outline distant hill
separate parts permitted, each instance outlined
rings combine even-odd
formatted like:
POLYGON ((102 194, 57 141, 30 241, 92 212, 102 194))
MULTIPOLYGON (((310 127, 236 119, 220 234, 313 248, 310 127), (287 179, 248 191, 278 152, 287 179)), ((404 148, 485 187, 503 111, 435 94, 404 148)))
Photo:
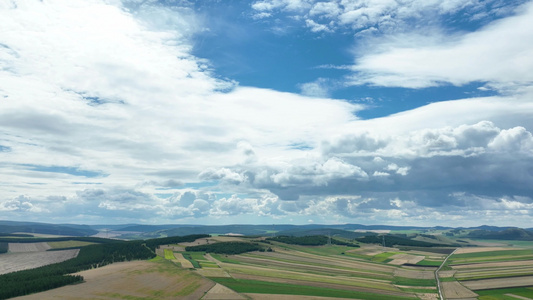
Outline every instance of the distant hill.
POLYGON ((5 233, 9 233, 22 232, 31 233, 46 234, 55 235, 78 236, 90 236, 96 234, 98 231, 94 229, 87 225, 65 224, 50 224, 44 223, 24 222, 4 221, 0 221, 0 232, 5 233))
POLYGON ((296 237, 311 236, 325 236, 340 237, 349 239, 353 239, 365 236, 377 235, 377 233, 369 232, 357 232, 339 229, 330 228, 326 227, 324 228, 316 228, 312 229, 304 228, 295 228, 278 232, 277 231, 276 236, 292 236, 296 237))
POLYGON ((516 240, 533 241, 533 231, 519 228, 509 228, 500 231, 496 231, 484 230, 480 229, 471 231, 468 235, 468 237, 473 238, 491 239, 508 240, 516 240))
POLYGON ((517 227, 503 227, 484 225, 480 225, 482 226, 475 227, 463 228, 459 228, 462 229, 476 230, 495 231, 502 231, 515 228, 517 227))
POLYGON ((169 236, 174 235, 203 234, 220 234, 220 235, 232 233, 234 234, 251 235, 268 235, 272 233, 286 230, 291 229, 297 227, 297 225, 214 225, 210 226, 194 226, 182 227, 160 231, 159 234, 165 234, 169 236))
MULTIPOLYGON (((491 237, 490 232, 496 233, 514 229, 514 227, 502 227, 483 225, 484 226, 466 228, 462 227, 455 228, 438 226, 433 227, 377 225, 347 224, 324 225, 320 224, 296 225, 287 224, 257 225, 240 224, 224 225, 197 225, 175 224, 146 225, 142 224, 87 225, 69 224, 52 224, 32 222, 26 222, 4 221, 0 220, 0 232, 8 233, 19 232, 79 236, 91 236, 104 229, 114 231, 141 232, 130 237, 124 235, 124 239, 139 238, 155 238, 169 236, 181 236, 193 234, 217 234, 221 235, 230 233, 250 236, 257 235, 271 236, 276 235, 303 236, 314 235, 328 235, 352 239, 364 236, 372 236, 376 234, 369 232, 360 233, 355 230, 390 230, 394 231, 407 230, 446 230, 450 229, 457 230, 464 230, 475 232, 471 237, 494 238, 500 238, 496 235, 491 237)), ((527 240, 530 236, 526 233, 508 232, 515 238, 527 240)), ((502 233, 502 237, 510 235, 502 233)), ((530 232, 532 230, 524 230, 530 232)))

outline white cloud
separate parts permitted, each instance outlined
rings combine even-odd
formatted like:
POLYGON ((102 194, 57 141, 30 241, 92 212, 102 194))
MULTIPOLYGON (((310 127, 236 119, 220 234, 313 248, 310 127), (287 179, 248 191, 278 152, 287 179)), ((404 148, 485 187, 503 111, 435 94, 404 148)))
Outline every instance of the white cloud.
MULTIPOLYGON (((4 3, 0 15, 5 31, 0 37, 0 160, 0 217, 36 218, 101 221, 114 216, 118 222, 200 220, 248 215, 255 217, 302 216, 303 220, 353 220, 354 216, 370 222, 379 221, 376 211, 392 218, 412 218, 424 222, 486 214, 477 205, 488 210, 506 209, 512 217, 530 209, 533 154, 531 90, 525 89, 519 94, 436 103, 383 118, 360 121, 355 114, 365 107, 326 98, 334 87, 326 78, 301 85, 302 95, 241 86, 234 82, 217 79, 209 68, 209 63, 191 54, 191 37, 203 28, 202 21, 187 7, 166 8, 147 4, 125 8, 124 4, 104 1, 41 1, 19 0, 16 7, 4 3)), ((411 49, 408 43, 422 44, 415 35, 406 41, 387 41, 376 55, 362 53, 357 66, 359 83, 421 87, 446 82, 461 84, 474 80, 489 81, 492 86, 526 85, 531 75, 528 34, 517 26, 529 25, 528 9, 523 14, 503 19, 471 34, 455 35, 453 40, 440 45, 434 42, 440 38, 424 39, 422 49, 411 49), (503 42, 494 47, 487 41, 496 36, 503 42), (487 47, 482 53, 476 42, 487 47)), ((408 18, 429 10, 445 13, 480 4, 475 1, 409 1, 414 10, 406 11, 391 1, 347 2, 279 1, 261 1, 252 5, 263 18, 285 11, 306 16, 303 20, 319 31, 337 30, 340 23, 353 28, 359 22, 383 26, 397 19, 408 18)))
POLYGON ((312 32, 327 32, 331 31, 328 25, 316 23, 315 21, 311 20, 306 20, 306 26, 311 29, 312 32))
POLYGON ((313 97, 319 97, 323 98, 328 97, 332 88, 332 84, 325 79, 321 79, 319 78, 313 82, 305 83, 300 85, 300 89, 301 89, 303 95, 313 97))
POLYGON ((509 129, 500 131, 498 135, 490 142, 488 146, 493 149, 497 151, 506 152, 523 152, 531 154, 533 150, 533 138, 532 134, 523 127, 516 127, 509 129))
POLYGON ((413 88, 420 88, 445 84, 462 85, 473 82, 487 82, 496 87, 515 85, 529 85, 533 80, 533 58, 527 54, 533 51, 533 46, 528 29, 533 26, 533 3, 521 6, 516 15, 496 21, 475 32, 452 36, 440 33, 429 40, 423 36, 408 34, 391 37, 384 37, 381 51, 377 53, 364 53, 356 59, 356 63, 353 68, 356 73, 352 78, 352 84, 369 84, 383 86, 395 86, 413 88), (401 40, 410 40, 409 45, 401 40))
POLYGON ((348 28, 357 31, 363 31, 369 28, 378 28, 383 32, 401 32, 412 26, 410 20, 416 19, 429 27, 440 17, 456 13, 461 10, 465 10, 465 15, 470 15, 472 20, 486 19, 489 15, 496 16, 509 14, 512 7, 506 6, 502 7, 498 1, 483 1, 477 0, 467 1, 447 0, 443 1, 413 0, 402 1, 386 0, 373 1, 359 0, 302 1, 274 0, 263 0, 254 2, 252 6, 256 16, 268 12, 268 17, 279 17, 285 13, 290 19, 302 20, 307 27, 310 22, 327 24, 328 31, 348 28))

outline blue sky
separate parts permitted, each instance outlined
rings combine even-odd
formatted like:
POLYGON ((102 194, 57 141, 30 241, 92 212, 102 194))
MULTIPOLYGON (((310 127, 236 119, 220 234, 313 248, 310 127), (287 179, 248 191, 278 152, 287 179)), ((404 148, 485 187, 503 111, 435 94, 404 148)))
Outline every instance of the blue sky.
POLYGON ((6 29, 0 32, 0 219, 85 223, 186 223, 197 224, 262 223, 340 223, 474 226, 483 224, 521 226, 533 222, 533 55, 533 1, 382 0, 142 1, 132 0, 50 1, 18 0, 0 3, 0 16, 6 29))

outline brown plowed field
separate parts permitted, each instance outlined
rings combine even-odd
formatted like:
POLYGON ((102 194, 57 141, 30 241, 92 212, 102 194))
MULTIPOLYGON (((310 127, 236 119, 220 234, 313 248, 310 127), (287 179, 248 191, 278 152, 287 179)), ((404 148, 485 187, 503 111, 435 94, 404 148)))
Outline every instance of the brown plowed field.
POLYGON ((522 276, 524 277, 501 278, 486 279, 480 280, 463 281, 462 283, 467 287, 473 290, 492 289, 510 287, 533 286, 533 276, 522 276))
POLYGON ((38 252, 45 251, 51 248, 48 244, 44 242, 39 242, 41 243, 9 243, 9 247, 8 251, 13 253, 28 252, 38 252))
POLYGON ((216 284, 195 274, 177 267, 171 262, 162 260, 157 262, 149 261, 135 261, 116 263, 100 268, 76 273, 84 277, 85 283, 67 286, 31 295, 14 298, 20 300, 65 299, 138 299, 188 299, 195 300, 200 298, 216 284))
POLYGON ((445 299, 457 299, 472 298, 476 298, 478 295, 462 285, 458 282, 456 281, 452 281, 454 282, 441 282, 442 290, 443 293, 445 297, 445 299))
POLYGON ((32 252, 25 252, 2 254, 0 256, 0 274, 4 274, 17 271, 31 269, 47 265, 64 261, 75 257, 79 254, 79 249, 71 249, 71 250, 32 252))

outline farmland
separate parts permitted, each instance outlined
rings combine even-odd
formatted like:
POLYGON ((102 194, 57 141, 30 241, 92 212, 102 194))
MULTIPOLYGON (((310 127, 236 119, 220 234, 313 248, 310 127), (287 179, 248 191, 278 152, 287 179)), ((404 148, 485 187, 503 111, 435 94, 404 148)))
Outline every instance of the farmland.
POLYGON ((459 249, 451 256, 446 264, 446 268, 450 271, 445 271, 440 274, 444 296, 448 299, 475 298, 482 300, 509 299, 528 299, 526 295, 532 295, 531 290, 527 288, 533 286, 533 263, 531 259, 533 254, 533 250, 528 248, 508 247, 493 247, 487 247, 465 248, 459 249), (512 291, 503 293, 504 290, 512 291))
POLYGON ((71 299, 82 298, 75 293, 81 291, 86 298, 117 299, 240 299, 289 299, 296 297, 300 299, 381 299, 412 299, 437 300, 441 292, 445 299, 476 299, 483 300, 506 299, 526 299, 533 294, 533 245, 525 241, 506 241, 502 242, 460 239, 468 247, 456 248, 457 241, 447 237, 414 234, 417 242, 410 246, 408 237, 400 236, 401 246, 363 243, 352 240, 342 240, 339 244, 329 243, 327 238, 278 238, 226 236, 210 236, 168 237, 144 241, 124 242, 113 241, 107 246, 105 241, 98 247, 92 239, 66 239, 18 243, 6 243, 9 253, 0 255, 0 274, 15 271, 17 267, 30 268, 39 266, 38 261, 53 262, 75 257, 80 249, 62 250, 67 248, 96 249, 121 249, 120 259, 124 259, 128 248, 136 247, 140 250, 154 251, 159 256, 149 261, 136 261, 113 263, 117 256, 110 261, 111 265, 89 269, 73 274, 84 277, 84 282, 75 286, 68 286, 16 299, 32 299, 55 298, 71 299), (440 280, 440 290, 435 279, 435 272, 443 264, 438 273, 440 280), (434 239, 435 246, 429 247, 419 243, 428 243, 434 239))
POLYGON ((178 268, 172 263, 163 259, 155 259, 150 261, 134 261, 117 263, 100 268, 80 272, 75 274, 83 276, 86 281, 82 284, 65 286, 60 288, 36 294, 14 298, 20 300, 45 299, 192 299, 198 299, 214 285, 212 282, 186 270, 178 268))
MULTIPOLYGON (((195 271, 222 285, 253 298, 265 293, 280 295, 316 296, 342 298, 373 299, 436 299, 437 293, 432 267, 422 268, 403 266, 403 263, 411 262, 415 263, 429 256, 434 257, 435 253, 403 253, 394 248, 386 248, 392 252, 383 251, 382 247, 364 244, 361 248, 338 245, 306 246, 284 243, 271 240, 263 245, 272 249, 272 251, 257 251, 238 254, 210 254, 203 252, 176 252, 175 255, 182 255, 189 258, 197 266, 195 271)), ((224 242, 246 242, 245 238, 227 237, 218 237, 209 243, 224 242)), ((172 245, 172 249, 179 249, 180 245, 172 245)), ((254 243, 263 244, 259 239, 254 243)))
POLYGON ((4 254, 0 255, 0 274, 4 274, 17 271, 31 269, 67 260, 77 256, 79 249, 73 249, 69 250, 53 251, 34 252, 22 253, 24 252, 4 254))

